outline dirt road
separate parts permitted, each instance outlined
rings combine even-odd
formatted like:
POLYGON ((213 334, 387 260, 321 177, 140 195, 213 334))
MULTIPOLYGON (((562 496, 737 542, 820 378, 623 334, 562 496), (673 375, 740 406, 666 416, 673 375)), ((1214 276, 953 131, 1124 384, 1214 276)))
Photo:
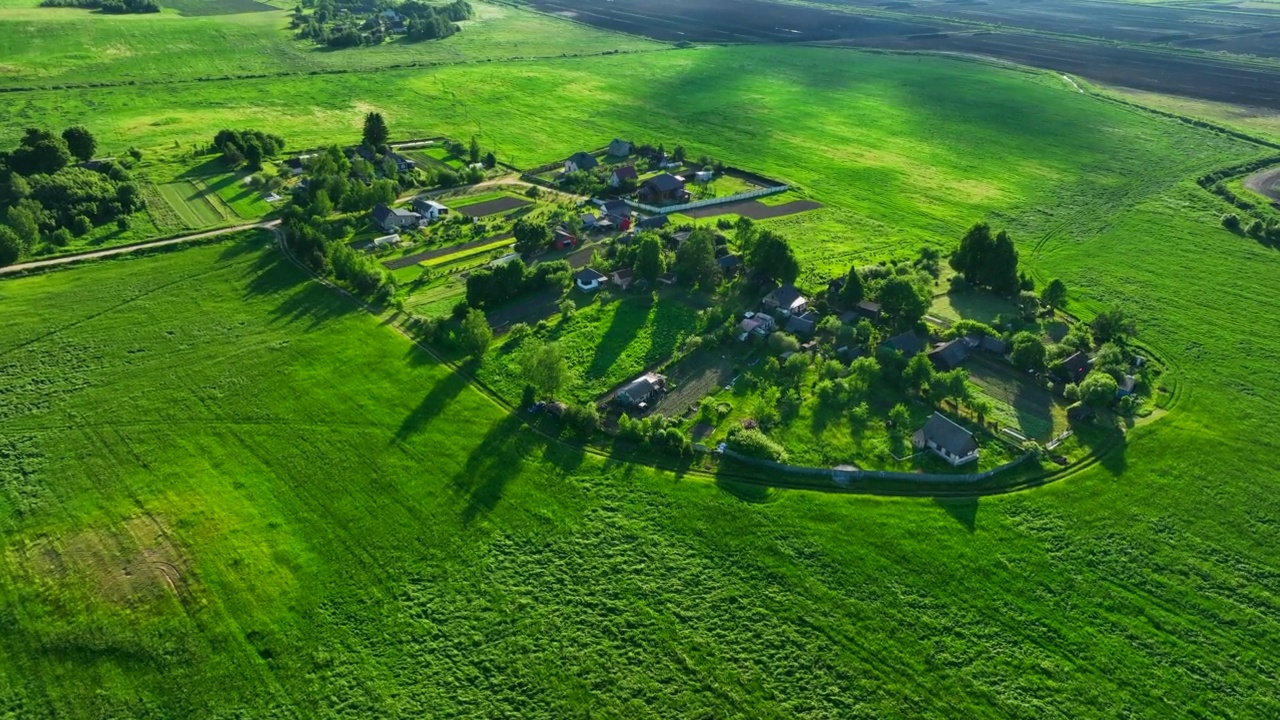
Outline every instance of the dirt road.
POLYGON ((1244 182, 1247 188, 1264 196, 1275 202, 1280 202, 1280 165, 1260 171, 1248 177, 1244 182))
POLYGON ((21 272, 94 259, 114 256, 142 250, 180 244, 191 241, 256 228, 272 229, 279 225, 280 220, 269 222, 240 225, 155 241, 127 245, 89 252, 21 263, 0 268, 0 275, 21 272))

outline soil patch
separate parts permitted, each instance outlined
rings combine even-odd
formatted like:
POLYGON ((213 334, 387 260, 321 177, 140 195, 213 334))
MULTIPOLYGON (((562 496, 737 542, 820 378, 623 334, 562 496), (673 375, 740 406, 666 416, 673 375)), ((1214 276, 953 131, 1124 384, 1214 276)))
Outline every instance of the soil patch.
POLYGON ((407 267, 432 259, 462 252, 513 237, 511 233, 507 233, 498 236, 485 238, 426 251, 385 261, 381 264, 389 270, 395 270, 407 267))
POLYGON ((673 418, 690 411, 696 411, 696 407, 703 398, 721 388, 727 386, 734 376, 734 363, 720 351, 706 350, 692 354, 667 372, 672 389, 659 400, 654 409, 673 418))
POLYGON ((1268 198, 1274 202, 1280 202, 1280 165, 1256 173, 1248 177, 1243 183, 1247 188, 1268 198))
POLYGON ((697 219, 712 217, 729 214, 735 214, 757 220, 779 217, 821 208, 821 203, 809 200, 798 200, 779 205, 766 205, 756 200, 748 200, 739 202, 716 205, 681 212, 681 214, 697 219))
POLYGON ((472 217, 482 217, 520 208, 533 204, 530 200, 508 196, 470 205, 455 208, 456 212, 472 217))
POLYGON ((487 318, 496 335, 500 336, 505 334, 514 323, 525 322, 532 324, 557 312, 561 293, 560 288, 550 288, 542 292, 519 299, 486 313, 487 318))

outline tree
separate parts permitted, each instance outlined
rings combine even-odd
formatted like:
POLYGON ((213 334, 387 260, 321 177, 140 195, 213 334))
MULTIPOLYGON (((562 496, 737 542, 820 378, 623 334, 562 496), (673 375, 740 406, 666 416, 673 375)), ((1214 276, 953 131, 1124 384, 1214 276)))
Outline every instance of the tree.
POLYGON ((665 261, 660 240, 655 236, 650 234, 642 237, 638 246, 634 268, 635 274, 652 284, 665 272, 665 261))
POLYGON ((928 307, 928 301, 913 282, 902 276, 895 275, 885 280, 880 290, 878 298, 884 312, 894 319, 899 327, 914 325, 923 317, 928 307))
POLYGON ((1010 359, 1013 364, 1021 369, 1039 372, 1045 368, 1047 354, 1047 350, 1041 338, 1030 332, 1024 331, 1016 334, 1013 338, 1010 359))
POLYGON ((1093 371, 1079 384, 1078 389, 1079 398, 1084 404, 1094 407, 1106 407, 1114 401, 1118 388, 1118 383, 1112 376, 1104 372, 1093 371))
POLYGON ((72 157, 65 141, 59 137, 55 137, 41 131, 29 130, 21 145, 10 154, 9 164, 12 169, 20 174, 29 176, 39 174, 52 175, 70 164, 72 157))
POLYGON ((18 238, 23 249, 30 249, 39 237, 39 225, 31 211, 22 205, 16 205, 7 209, 5 217, 5 225, 12 230, 18 238))
POLYGON ((693 231, 683 245, 677 250, 675 268, 682 281, 705 288, 714 287, 719 280, 719 267, 716 263, 714 237, 710 229, 701 226, 693 231))
POLYGON ((994 244, 991 234, 991 227, 986 223, 978 223, 971 228, 962 239, 959 247, 953 254, 950 260, 951 267, 957 272, 961 273, 966 281, 973 285, 981 285, 982 270, 985 266, 987 256, 994 244))
POLYGON ((526 380, 542 398, 551 398, 562 387, 568 376, 568 367, 558 346, 551 343, 538 343, 527 349, 521 357, 520 364, 526 380))
POLYGON ((1122 341, 1136 332, 1135 324, 1124 311, 1118 308, 1113 308, 1100 313, 1091 321, 1090 326, 1094 337, 1100 344, 1114 340, 1122 341))
POLYGON ((363 129, 363 144, 371 148, 378 148, 384 146, 388 140, 389 134, 387 125, 381 114, 377 112, 369 112, 366 116, 363 129))
POLYGON ((839 298, 845 307, 853 307, 863 300, 865 293, 861 278, 855 265, 850 269, 845 279, 845 282, 841 289, 839 298))
POLYGON ((1229 213, 1222 216, 1221 221, 1222 226, 1232 232, 1240 233, 1241 227, 1241 220, 1235 213, 1229 213))
POLYGON ((962 368, 957 368, 950 371, 935 374, 929 384, 931 395, 940 400, 949 400, 957 404, 970 398, 970 391, 967 381, 967 374, 962 368))
POLYGON ((675 163, 683 163, 685 160, 686 152, 683 145, 678 145, 673 149, 672 158, 675 163))
POLYGON ((493 334, 489 324, 483 312, 475 308, 470 308, 462 320, 460 332, 460 342, 467 355, 474 358, 480 358, 487 350, 493 338, 493 334))
POLYGON ((1034 320, 1040 308, 1040 299, 1034 292, 1028 291, 1020 291, 1017 297, 1017 304, 1020 318, 1028 323, 1034 320))
POLYGON ((324 218, 333 213, 334 207, 328 193, 325 189, 318 189, 312 198, 310 206, 310 214, 315 217, 324 218))
POLYGON ((1055 278, 1048 283, 1042 291, 1040 297, 1040 301, 1043 306, 1051 311, 1057 311, 1064 307, 1066 302, 1068 293, 1066 285, 1062 280, 1055 278))
POLYGON ((11 265, 19 258, 21 251, 22 244, 17 234, 7 226, 0 226, 0 267, 11 265))
POLYGON ((242 150, 250 172, 256 172, 261 170, 264 153, 260 144, 253 140, 249 140, 242 150))
POLYGON ((909 429, 910 417, 910 413, 907 407, 903 404, 899 403, 890 410, 888 416, 892 434, 898 437, 903 436, 909 429))
POLYGON ((735 233, 734 237, 735 243, 740 253, 747 256, 750 252, 758 233, 753 221, 747 217, 743 216, 738 219, 734 225, 735 233))
POLYGON ((786 284, 793 283, 799 274, 799 264, 791 247, 784 237, 770 230, 766 230, 759 233, 752 243, 746 259, 748 266, 780 283, 786 284))
MULTIPOLYGON (((483 159, 483 163, 486 168, 491 169, 495 167, 497 162, 495 154, 491 151, 485 155, 483 159)), ((535 185, 530 187, 536 187, 535 185)))
POLYGON ((83 126, 73 126, 64 130, 62 136, 72 156, 83 162, 91 160, 96 152, 96 140, 89 130, 83 126))
POLYGON ((473 135, 470 140, 469 149, 469 153, 470 163, 474 164, 479 162, 481 157, 481 148, 477 138, 473 135))
POLYGON ((515 245, 516 251, 527 255, 532 254, 540 250, 548 244, 551 236, 549 228, 541 223, 522 218, 515 223, 513 230, 513 234, 516 240, 515 245))
POLYGON ((1020 290, 1020 282, 1018 271, 1018 255, 1010 236, 1003 230, 998 233, 982 267, 982 284, 1001 294, 1012 295, 1020 290))
POLYGON ((934 375, 934 368, 926 354, 922 352, 915 355, 908 361, 902 374, 902 378, 905 386, 920 393, 929 384, 934 375))

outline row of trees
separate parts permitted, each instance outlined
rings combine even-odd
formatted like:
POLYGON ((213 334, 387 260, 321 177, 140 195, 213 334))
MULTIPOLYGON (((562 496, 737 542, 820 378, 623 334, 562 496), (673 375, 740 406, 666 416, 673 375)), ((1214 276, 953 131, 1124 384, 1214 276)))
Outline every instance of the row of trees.
POLYGON ((1002 230, 993 237, 991 227, 986 223, 979 223, 972 227, 962 239, 959 248, 951 257, 950 266, 963 277, 970 285, 987 288, 996 293, 1004 295, 1013 295, 1023 288, 1023 281, 1018 272, 1018 254, 1011 239, 1006 231, 1002 230))
POLYGON ((223 129, 216 134, 211 147, 220 152, 231 166, 237 167, 246 162, 250 172, 256 172, 262 169, 263 159, 277 156, 286 147, 283 138, 256 130, 233 130, 223 129))
POLYGON ((481 268, 471 272, 466 281, 466 305, 475 308, 495 306, 516 297, 550 287, 567 287, 572 271, 568 262, 563 260, 539 263, 531 267, 518 258, 492 268, 481 268))
POLYGON ((99 10, 104 13, 111 14, 139 14, 160 13, 160 8, 155 0, 42 0, 40 7, 73 7, 99 10))

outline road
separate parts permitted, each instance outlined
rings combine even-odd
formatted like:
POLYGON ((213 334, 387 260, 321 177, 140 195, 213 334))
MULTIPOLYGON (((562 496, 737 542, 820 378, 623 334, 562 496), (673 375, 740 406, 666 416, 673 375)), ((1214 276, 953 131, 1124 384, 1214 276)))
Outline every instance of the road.
POLYGON ((108 257, 148 249, 180 244, 192 241, 255 228, 272 229, 279 225, 280 220, 267 222, 239 225, 161 240, 115 247, 102 250, 16 264, 0 268, 0 275, 16 273, 93 259, 108 257))

